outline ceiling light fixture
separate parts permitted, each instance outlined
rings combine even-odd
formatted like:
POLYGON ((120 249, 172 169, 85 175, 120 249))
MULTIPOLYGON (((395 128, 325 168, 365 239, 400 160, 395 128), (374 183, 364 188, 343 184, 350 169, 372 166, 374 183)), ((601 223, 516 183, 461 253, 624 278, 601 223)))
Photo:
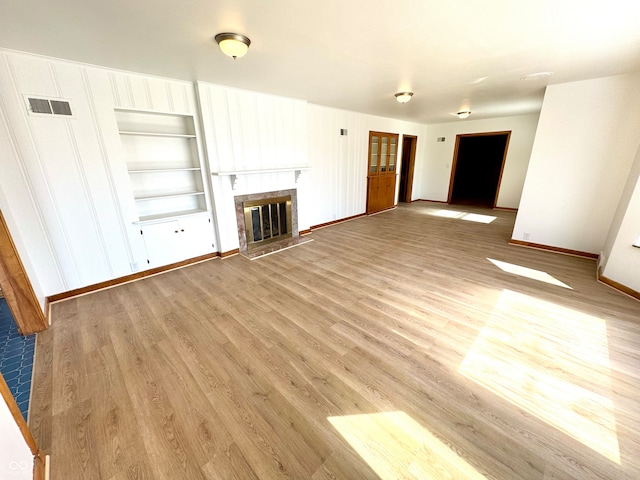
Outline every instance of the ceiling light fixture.
POLYGON ((234 33, 220 33, 215 36, 215 39, 223 53, 235 59, 244 56, 247 52, 251 42, 249 38, 243 35, 234 33))
POLYGON ((553 75, 553 72, 546 71, 548 72, 539 72, 526 75, 521 77, 521 80, 536 80, 545 78, 549 77, 553 75))
POLYGON ((457 116, 461 119, 465 119, 469 117, 471 115, 471 111, 467 110, 463 111, 461 111, 457 112, 457 116))
POLYGON ((413 92, 400 92, 395 94, 396 100, 400 103, 406 103, 410 101, 413 95, 413 92))

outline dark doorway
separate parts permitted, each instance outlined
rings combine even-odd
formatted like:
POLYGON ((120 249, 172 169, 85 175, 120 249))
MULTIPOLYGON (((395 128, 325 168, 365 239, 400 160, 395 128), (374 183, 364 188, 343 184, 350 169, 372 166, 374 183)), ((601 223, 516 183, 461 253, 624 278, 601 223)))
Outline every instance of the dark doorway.
POLYGON ((488 133, 457 135, 456 140, 450 185, 448 203, 495 207, 511 132, 493 132, 488 133))
POLYGON ((401 165, 399 194, 399 202, 411 203, 412 188, 414 171, 417 137, 410 135, 403 135, 401 165))

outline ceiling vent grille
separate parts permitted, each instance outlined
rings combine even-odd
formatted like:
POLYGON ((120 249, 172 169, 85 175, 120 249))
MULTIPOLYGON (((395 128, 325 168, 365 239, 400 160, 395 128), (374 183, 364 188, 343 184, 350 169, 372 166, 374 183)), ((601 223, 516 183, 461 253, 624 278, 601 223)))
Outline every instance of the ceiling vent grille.
POLYGON ((71 117, 73 114, 70 106, 70 102, 62 100, 42 98, 27 97, 27 107, 30 114, 39 115, 54 115, 71 117))

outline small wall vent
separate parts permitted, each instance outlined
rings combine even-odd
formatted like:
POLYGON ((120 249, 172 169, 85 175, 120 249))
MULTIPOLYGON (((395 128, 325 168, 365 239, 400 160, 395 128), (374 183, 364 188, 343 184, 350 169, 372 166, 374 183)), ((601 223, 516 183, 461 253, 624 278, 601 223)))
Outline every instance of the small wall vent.
POLYGON ((62 100, 45 98, 25 97, 27 101, 27 108, 30 114, 37 115, 49 115, 66 116, 68 117, 73 116, 70 105, 70 102, 62 100))

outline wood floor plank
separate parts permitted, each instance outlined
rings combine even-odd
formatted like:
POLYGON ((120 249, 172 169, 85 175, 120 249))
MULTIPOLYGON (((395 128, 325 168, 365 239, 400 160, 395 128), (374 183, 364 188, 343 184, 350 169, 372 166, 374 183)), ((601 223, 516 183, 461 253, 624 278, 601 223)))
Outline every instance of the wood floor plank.
POLYGON ((314 242, 251 261, 241 256, 212 260, 52 305, 53 327, 38 336, 30 424, 36 438, 51 455, 52 479, 188 478, 193 479, 372 479, 571 480, 640 478, 640 303, 595 281, 595 261, 508 245, 515 213, 475 208, 418 203, 314 231, 314 242), (462 220, 464 212, 494 218, 490 224, 462 220))
MULTIPOLYGON (((89 419, 92 435, 96 444, 104 445, 97 460, 101 478, 153 478, 147 455, 140 455, 139 449, 142 440, 131 401, 128 396, 122 373, 119 366, 113 346, 110 342, 86 357, 93 395, 93 409, 89 419)), ((62 455, 58 454, 58 461, 64 460, 62 455)), ((73 470, 66 475, 73 477, 73 470)), ((64 451, 64 455, 71 453, 64 451)))
POLYGON ((29 427, 34 438, 38 439, 38 444, 41 450, 45 452, 50 452, 52 445, 51 439, 52 433, 53 383, 53 353, 52 330, 48 329, 38 334, 36 338, 36 345, 34 361, 32 386, 31 395, 31 405, 38 405, 38 409, 30 408, 28 421, 29 427))

